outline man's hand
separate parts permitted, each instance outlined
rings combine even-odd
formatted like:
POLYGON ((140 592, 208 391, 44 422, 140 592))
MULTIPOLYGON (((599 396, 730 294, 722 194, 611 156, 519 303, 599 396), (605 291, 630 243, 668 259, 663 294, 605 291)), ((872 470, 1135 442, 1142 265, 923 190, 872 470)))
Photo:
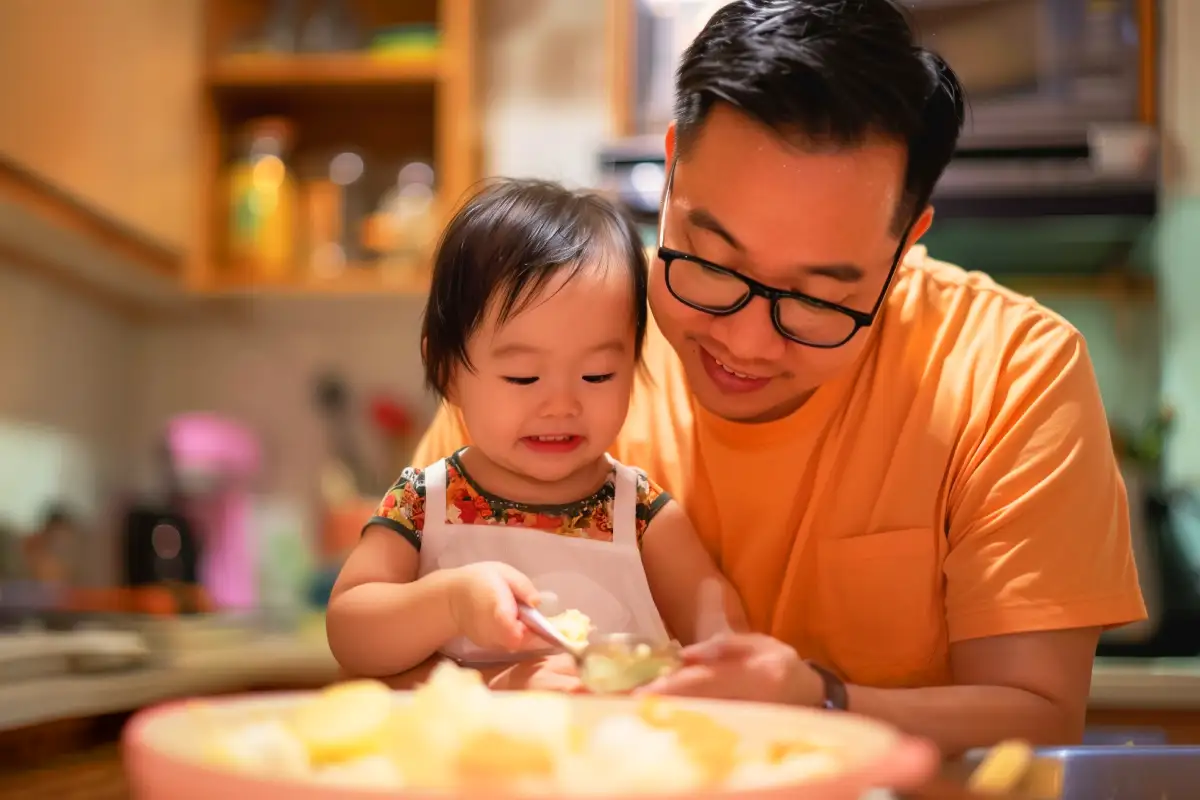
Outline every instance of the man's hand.
POLYGON ((795 650, 779 640, 760 634, 728 634, 683 649, 684 665, 676 672, 659 679, 640 689, 638 693, 720 698, 810 706, 820 705, 824 694, 823 683, 818 675, 799 658, 795 650))
POLYGON ((581 693, 585 691, 580 680, 573 658, 565 654, 556 654, 518 662, 491 677, 488 681, 489 688, 496 690, 519 690, 552 691, 567 693, 581 693))

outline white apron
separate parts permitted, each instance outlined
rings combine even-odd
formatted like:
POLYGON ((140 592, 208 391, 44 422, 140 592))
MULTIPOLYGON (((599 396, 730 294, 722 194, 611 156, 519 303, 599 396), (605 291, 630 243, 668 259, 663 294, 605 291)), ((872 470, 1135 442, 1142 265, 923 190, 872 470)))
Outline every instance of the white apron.
MULTIPOLYGON (((589 617, 598 633, 629 633, 664 641, 668 634, 653 600, 637 543, 636 507, 637 479, 635 471, 609 458, 614 467, 615 493, 612 510, 613 541, 591 540, 504 524, 463 524, 447 522, 446 460, 439 461, 425 471, 425 515, 419 559, 419 575, 486 561, 504 562, 527 575, 539 591, 555 593, 558 607, 543 609, 549 614, 576 608, 589 617)), ((516 652, 484 650, 461 636, 448 643, 440 652, 461 663, 482 664, 512 661, 550 652, 548 647, 516 652)))

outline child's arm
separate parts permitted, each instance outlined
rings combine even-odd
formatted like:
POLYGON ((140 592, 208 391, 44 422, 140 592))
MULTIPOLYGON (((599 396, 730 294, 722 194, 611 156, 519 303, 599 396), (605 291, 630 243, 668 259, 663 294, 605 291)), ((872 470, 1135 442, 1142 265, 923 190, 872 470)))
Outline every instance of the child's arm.
POLYGON ((748 631, 749 627, 741 601, 733 587, 719 571, 701 542, 692 524, 680 504, 671 500, 654 515, 642 536, 642 558, 653 597, 665 622, 675 636, 685 645, 702 641, 723 633, 748 631))
POLYGON ((381 525, 370 525, 342 568, 335 585, 328 608, 326 626, 329 645, 337 661, 347 671, 360 677, 381 677, 401 673, 421 663, 459 633, 452 611, 451 597, 455 578, 454 571, 437 571, 417 580, 419 552, 401 534, 381 525))

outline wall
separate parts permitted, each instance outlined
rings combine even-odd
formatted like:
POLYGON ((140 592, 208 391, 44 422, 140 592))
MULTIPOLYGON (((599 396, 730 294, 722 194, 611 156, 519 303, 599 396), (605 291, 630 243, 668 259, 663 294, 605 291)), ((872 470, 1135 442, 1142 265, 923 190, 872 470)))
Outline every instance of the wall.
MULTIPOLYGON (((267 467, 261 483, 309 505, 317 502, 319 469, 327 451, 328 437, 314 400, 314 378, 333 368, 361 400, 374 391, 384 390, 411 398, 429 415, 434 405, 423 393, 418 341, 421 299, 399 297, 327 299, 277 298, 210 306, 205 316, 158 325, 138 342, 138 371, 142 379, 135 397, 133 441, 138 444, 140 482, 145 485, 155 478, 146 461, 168 418, 177 413, 200 410, 227 415, 253 427, 264 439, 267 467)), ((353 423, 360 440, 369 445, 367 424, 361 408, 353 412, 353 423)), ((385 455, 376 449, 368 454, 378 461, 385 455)))
MULTIPOLYGON (((137 390, 137 351, 140 332, 117 316, 9 265, 0 264, 0 519, 0 523, 25 527, 35 524, 46 502, 65 496, 73 509, 94 522, 102 499, 123 484, 130 460, 129 396, 137 390)), ((82 542, 74 557, 84 580, 100 580, 112 571, 112 553, 104 537, 92 536, 82 542)))
POLYGON ((493 174, 554 179, 577 185, 596 185, 599 171, 595 155, 609 134, 608 62, 605 47, 606 3, 574 0, 494 0, 483 5, 486 54, 482 60, 485 133, 485 168, 493 174))
POLYGON ((1177 410, 1177 427, 1168 449, 1167 474, 1175 482, 1185 482, 1200 488, 1200 309, 1200 96, 1193 78, 1200 73, 1200 4, 1191 0, 1167 0, 1163 5, 1161 26, 1165 33, 1162 127, 1169 146, 1164 171, 1164 196, 1168 210, 1160 236, 1160 280, 1163 309, 1163 399, 1177 410))

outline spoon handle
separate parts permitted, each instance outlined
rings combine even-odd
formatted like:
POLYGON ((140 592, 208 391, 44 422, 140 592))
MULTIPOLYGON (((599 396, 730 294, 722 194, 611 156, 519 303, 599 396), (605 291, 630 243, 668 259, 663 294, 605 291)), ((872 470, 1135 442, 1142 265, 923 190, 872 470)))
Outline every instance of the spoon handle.
POLYGON ((533 632, 548 643, 578 659, 581 655, 580 648, 564 637, 560 631, 537 609, 525 603, 517 602, 518 618, 533 632))

